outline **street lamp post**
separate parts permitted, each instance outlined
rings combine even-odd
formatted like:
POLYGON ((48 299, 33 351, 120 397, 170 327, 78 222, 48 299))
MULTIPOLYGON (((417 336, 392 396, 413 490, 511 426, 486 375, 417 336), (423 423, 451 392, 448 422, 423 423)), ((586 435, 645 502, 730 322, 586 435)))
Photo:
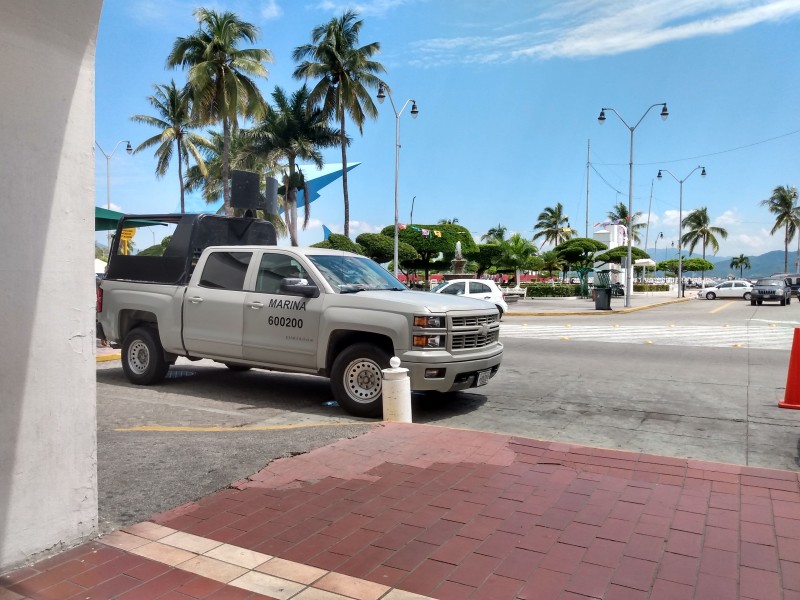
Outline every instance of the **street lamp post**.
MULTIPOLYGON (((106 180, 107 178, 107 209, 110 210, 110 161, 120 144, 126 143, 126 151, 129 155, 134 151, 129 140, 122 140, 117 142, 110 154, 106 153, 96 140, 96 145, 106 159, 107 165, 106 180)), ((111 234, 109 229, 107 236, 108 251, 110 254, 110 246, 111 234)))
POLYGON ((657 175, 657 179, 662 180, 662 173, 667 173, 679 183, 679 214, 678 247, 678 285, 677 298, 682 297, 682 255, 681 251, 683 222, 682 211, 682 194, 683 182, 690 177, 693 173, 699 169, 702 177, 706 177, 706 169, 702 166, 697 166, 687 175, 683 179, 679 179, 667 169, 660 169, 657 175))
POLYGON ((608 107, 602 108, 598 120, 601 125, 606 121, 605 110, 612 111, 630 131, 630 150, 629 173, 629 193, 627 233, 627 252, 626 281, 625 308, 631 307, 632 283, 632 228, 633 224, 632 197, 634 133, 635 130, 652 108, 659 106, 663 107, 659 116, 665 121, 669 115, 666 103, 657 103, 650 106, 635 125, 630 126, 615 109, 608 107))
POLYGON ((399 236, 398 232, 399 218, 398 204, 399 178, 399 156, 400 148, 399 127, 400 117, 410 102, 412 104, 410 112, 412 118, 416 118, 419 113, 415 99, 410 99, 406 100, 399 112, 396 108, 389 90, 381 83, 378 90, 377 98, 381 104, 388 94, 390 102, 396 118, 396 138, 395 169, 394 204, 394 274, 396 278, 398 274, 398 248, 399 236))
POLYGON ((661 232, 655 237, 654 248, 654 255, 656 258, 656 267, 654 267, 654 275, 658 274, 657 273, 657 244, 659 239, 663 239, 663 232, 661 232))
POLYGON ((413 213, 415 200, 416 196, 415 196, 412 198, 412 202, 410 214, 410 224, 413 224, 413 213))

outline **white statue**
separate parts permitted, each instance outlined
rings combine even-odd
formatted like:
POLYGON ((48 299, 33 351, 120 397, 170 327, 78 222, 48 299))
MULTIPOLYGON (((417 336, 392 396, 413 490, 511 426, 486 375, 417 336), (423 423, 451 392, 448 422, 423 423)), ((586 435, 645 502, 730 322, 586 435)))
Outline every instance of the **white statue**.
POLYGON ((454 259, 457 260, 462 260, 463 258, 462 253, 461 244, 460 240, 455 242, 455 252, 454 259))

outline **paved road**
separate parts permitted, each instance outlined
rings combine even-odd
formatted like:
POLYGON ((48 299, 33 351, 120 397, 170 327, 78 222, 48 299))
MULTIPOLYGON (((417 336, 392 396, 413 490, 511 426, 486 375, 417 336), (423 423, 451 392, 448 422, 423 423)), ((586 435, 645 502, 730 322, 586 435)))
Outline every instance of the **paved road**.
MULTIPOLYGON (((502 338, 507 349, 501 373, 486 387, 449 395, 414 395, 413 404, 414 421, 667 455, 799 470, 800 411, 778 410, 777 401, 784 396, 789 357, 787 342, 800 315, 799 307, 751 307, 745 303, 694 301, 626 315, 570 318, 504 317, 502 338)), ((163 384, 147 388, 128 384, 118 362, 98 363, 98 406, 99 474, 102 524, 107 530, 199 497, 254 472, 279 456, 308 450, 338 438, 358 435, 373 425, 345 414, 332 400, 327 380, 313 377, 258 371, 235 373, 210 361, 180 361, 163 384)))

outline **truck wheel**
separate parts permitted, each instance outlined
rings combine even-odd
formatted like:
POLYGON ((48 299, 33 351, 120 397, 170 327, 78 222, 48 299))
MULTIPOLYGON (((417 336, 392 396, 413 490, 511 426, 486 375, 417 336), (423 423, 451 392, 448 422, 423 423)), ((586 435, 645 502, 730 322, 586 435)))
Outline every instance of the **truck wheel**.
POLYGON ((750 301, 751 306, 756 306, 757 303, 756 300, 752 299, 750 301))
POLYGON ((122 365, 124 373, 130 382, 139 385, 150 385, 163 380, 169 369, 169 363, 165 360, 162 346, 158 337, 158 333, 153 328, 139 328, 132 329, 126 336, 122 346, 122 365))
POLYGON ((377 346, 366 343, 358 343, 347 348, 334 360, 331 377, 331 387, 336 400, 349 414, 360 417, 379 418, 382 414, 382 370, 389 367, 390 355, 377 346))
POLYGON ((785 306, 787 303, 786 299, 785 298, 781 298, 780 303, 781 306, 785 306))

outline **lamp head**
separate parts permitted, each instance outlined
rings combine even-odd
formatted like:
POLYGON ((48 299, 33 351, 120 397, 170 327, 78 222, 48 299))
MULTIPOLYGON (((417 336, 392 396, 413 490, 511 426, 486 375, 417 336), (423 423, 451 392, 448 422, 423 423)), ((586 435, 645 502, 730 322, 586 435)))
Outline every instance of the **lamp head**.
POLYGON ((702 167, 701 173, 700 173, 702 177, 705 177, 707 173, 705 167, 702 167))
POLYGON ((132 154, 133 150, 130 141, 127 141, 126 147, 126 151, 128 154, 132 154))
POLYGON ((666 103, 665 102, 662 106, 662 110, 660 114, 662 120, 666 120, 668 118, 669 114, 666 103))
POLYGON ((386 97, 385 88, 383 83, 380 83, 379 86, 377 96, 378 101, 382 104, 384 101, 386 97))
POLYGON ((412 118, 416 118, 418 116, 419 112, 417 105, 415 100, 412 100, 412 106, 410 112, 412 118))
POLYGON ((663 171, 659 170, 657 176, 658 179, 662 179, 662 172, 663 171))
POLYGON ((604 123, 606 119, 604 108, 603 110, 602 108, 598 118, 598 121, 600 125, 604 124, 604 123))

